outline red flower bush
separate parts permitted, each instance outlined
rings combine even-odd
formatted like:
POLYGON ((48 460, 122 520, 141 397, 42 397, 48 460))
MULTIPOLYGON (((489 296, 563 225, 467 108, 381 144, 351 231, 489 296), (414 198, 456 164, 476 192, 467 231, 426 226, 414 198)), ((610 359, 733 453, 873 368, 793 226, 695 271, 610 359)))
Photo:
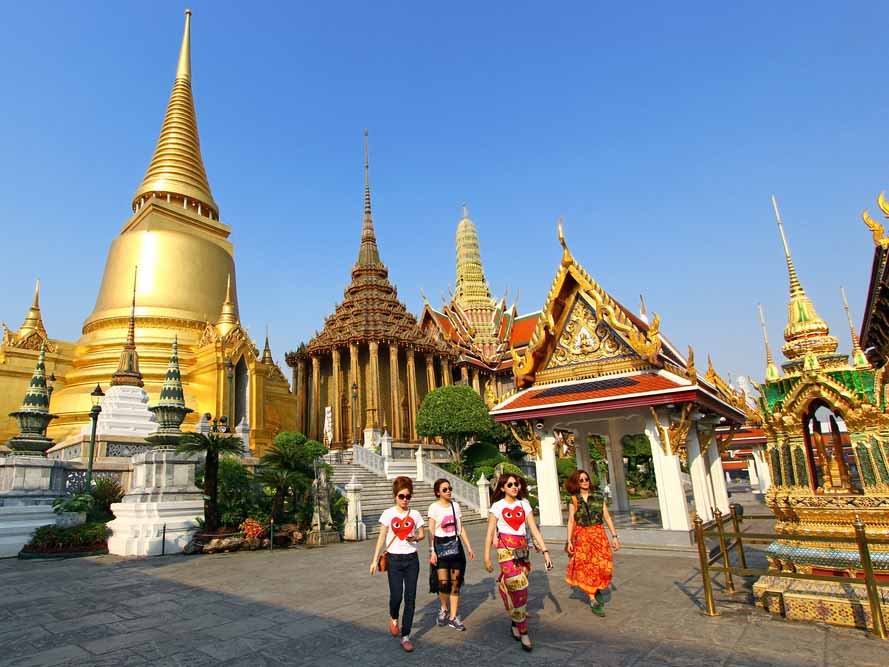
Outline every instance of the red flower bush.
POLYGON ((253 518, 247 518, 240 524, 239 528, 243 533, 247 540, 255 540, 261 535, 264 530, 263 525, 253 518))

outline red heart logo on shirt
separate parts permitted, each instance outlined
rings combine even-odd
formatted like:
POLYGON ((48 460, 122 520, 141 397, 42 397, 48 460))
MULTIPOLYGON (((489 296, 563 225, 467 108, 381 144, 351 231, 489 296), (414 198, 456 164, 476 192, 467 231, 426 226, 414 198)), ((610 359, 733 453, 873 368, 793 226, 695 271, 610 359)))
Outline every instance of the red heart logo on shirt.
POLYGON ((517 507, 512 509, 506 508, 502 511, 502 518, 513 530, 518 531, 525 521, 525 513, 522 507, 517 507))
POLYGON ((415 527, 415 521, 409 516, 402 519, 395 517, 390 524, 390 528, 398 539, 405 540, 413 531, 415 527))

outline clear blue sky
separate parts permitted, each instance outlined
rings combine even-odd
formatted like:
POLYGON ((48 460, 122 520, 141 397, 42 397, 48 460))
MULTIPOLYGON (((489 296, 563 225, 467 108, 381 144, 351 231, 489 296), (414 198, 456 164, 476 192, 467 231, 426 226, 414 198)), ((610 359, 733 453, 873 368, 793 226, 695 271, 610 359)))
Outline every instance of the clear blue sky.
MULTIPOLYGON (((540 309, 560 259, 554 221, 564 215, 569 245, 591 274, 618 298, 635 307, 641 291, 676 345, 694 344, 700 367, 709 351, 721 371, 762 377, 764 362, 754 304, 763 301, 777 352, 786 315, 787 279, 768 195, 777 192, 801 280, 846 350, 850 345, 838 289, 845 284, 858 325, 871 264, 872 242, 858 215, 889 183, 886 7, 868 3, 674 3, 436 3, 232 3, 192 2, 193 79, 204 159, 222 219, 233 227, 242 319, 259 342, 268 323, 276 359, 312 335, 342 296, 358 246, 362 206, 362 129, 370 128, 375 220, 382 256, 409 309, 420 312, 422 288, 436 304, 454 278, 454 232, 465 200, 479 229, 486 274, 496 293, 520 291, 520 311, 540 309)), ((41 278, 44 318, 51 336, 75 340, 94 303, 108 246, 128 216, 130 201, 151 156, 173 79, 185 5, 180 3, 4 3, 0 30, 0 78, 3 88, 0 130, 0 221, 3 243, 0 318, 17 328, 27 309, 35 276, 41 278)))

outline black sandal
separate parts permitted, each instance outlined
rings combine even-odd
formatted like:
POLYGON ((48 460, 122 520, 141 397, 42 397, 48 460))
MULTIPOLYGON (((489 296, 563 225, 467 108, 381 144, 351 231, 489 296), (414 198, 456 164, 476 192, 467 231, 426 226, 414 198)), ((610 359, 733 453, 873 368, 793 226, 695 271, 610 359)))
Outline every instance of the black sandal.
POLYGON ((521 641, 521 634, 516 634, 517 630, 514 623, 512 623, 511 626, 511 635, 513 639, 517 641, 521 641))

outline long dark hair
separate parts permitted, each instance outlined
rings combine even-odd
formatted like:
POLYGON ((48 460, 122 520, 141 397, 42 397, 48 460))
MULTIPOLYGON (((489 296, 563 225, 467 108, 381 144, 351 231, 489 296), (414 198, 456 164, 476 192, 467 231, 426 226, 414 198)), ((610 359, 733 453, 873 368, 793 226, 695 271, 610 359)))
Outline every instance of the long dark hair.
POLYGON ((527 496, 527 484, 522 475, 515 473, 504 473, 499 476, 493 493, 492 502, 497 502, 505 497, 505 485, 511 477, 519 484, 519 491, 517 495, 517 500, 524 500, 527 496))
POLYGON ((578 495, 580 491, 580 476, 585 474, 590 481, 592 491, 592 477, 584 469, 578 469, 565 481, 565 490, 572 496, 578 495))

